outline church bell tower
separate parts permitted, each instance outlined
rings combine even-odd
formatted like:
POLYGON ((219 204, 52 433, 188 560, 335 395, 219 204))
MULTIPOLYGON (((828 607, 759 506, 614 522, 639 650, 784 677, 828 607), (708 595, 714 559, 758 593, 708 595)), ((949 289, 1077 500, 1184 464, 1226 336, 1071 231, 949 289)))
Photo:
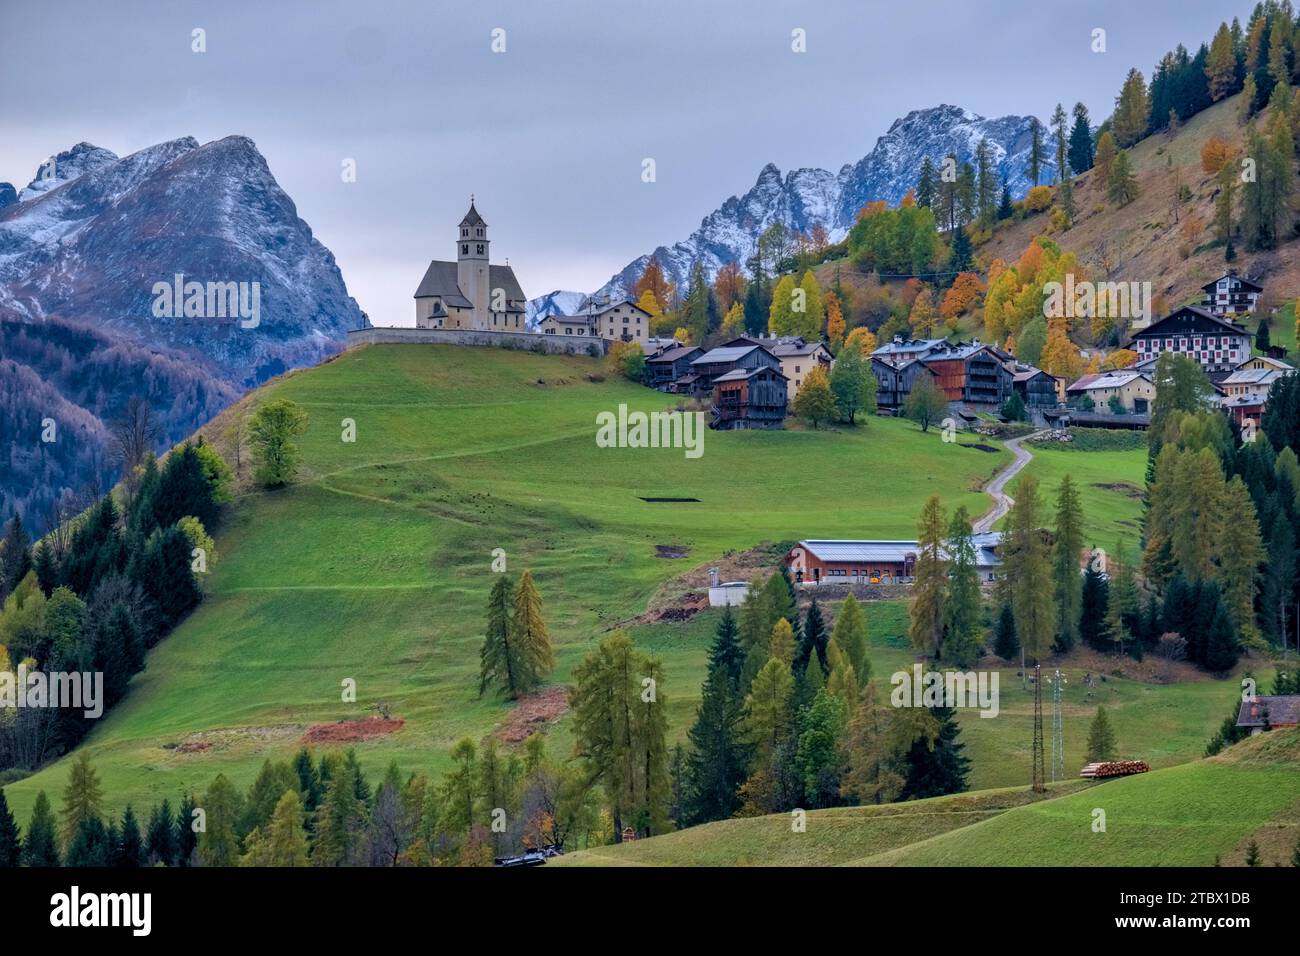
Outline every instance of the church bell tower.
POLYGON ((487 236, 487 225, 475 208, 472 196, 471 205, 458 227, 457 250, 457 284, 464 295, 474 304, 474 327, 480 329, 490 328, 490 300, 489 243, 487 236))

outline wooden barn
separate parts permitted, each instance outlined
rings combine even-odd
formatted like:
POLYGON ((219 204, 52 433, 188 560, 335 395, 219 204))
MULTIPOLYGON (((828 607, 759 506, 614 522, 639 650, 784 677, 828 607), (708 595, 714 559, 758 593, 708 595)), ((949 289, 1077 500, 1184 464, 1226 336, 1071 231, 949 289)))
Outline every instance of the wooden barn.
POLYGON ((781 428, 786 415, 787 403, 787 380, 779 371, 766 366, 753 368, 736 368, 715 378, 713 398, 714 428, 724 430, 781 428))

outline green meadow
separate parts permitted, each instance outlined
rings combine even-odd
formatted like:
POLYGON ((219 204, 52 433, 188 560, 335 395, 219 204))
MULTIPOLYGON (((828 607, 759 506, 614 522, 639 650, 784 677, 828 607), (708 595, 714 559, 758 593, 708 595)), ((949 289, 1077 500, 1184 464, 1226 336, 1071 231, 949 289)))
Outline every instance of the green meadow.
MULTIPOLYGON (((245 787, 265 759, 290 756, 310 725, 368 716, 382 705, 406 723, 397 733, 355 744, 366 771, 376 775, 394 758, 403 771, 440 770, 455 740, 492 734, 510 715, 506 703, 476 694, 479 638, 495 549, 504 549, 509 573, 534 572, 557 650, 557 684, 606 631, 643 613, 660 584, 728 553, 808 537, 913 537, 920 506, 930 493, 979 515, 989 506, 981 485, 1011 457, 1004 449, 985 451, 898 420, 873 418, 855 428, 706 434, 703 456, 689 460, 682 449, 597 448, 597 412, 670 409, 674 399, 610 376, 599 360, 504 350, 425 346, 372 346, 270 383, 253 399, 292 398, 310 414, 299 483, 283 491, 245 493, 227 512, 202 606, 152 653, 128 696, 84 742, 100 772, 109 807, 143 806, 188 789, 203 790, 219 771, 245 787), (656 545, 687 549, 684 559, 658 558, 656 545), (356 681, 357 703, 343 703, 342 685, 356 681), (343 419, 355 421, 356 442, 343 442, 343 419), (646 497, 698 498, 695 502, 651 503, 646 497)), ((672 732, 684 736, 693 712, 715 613, 691 621, 632 628, 637 641, 665 658, 672 732)), ((67 775, 66 758, 5 789, 21 819, 42 787, 57 801, 67 775)), ((554 753, 568 753, 571 742, 564 720, 551 730, 554 753)))

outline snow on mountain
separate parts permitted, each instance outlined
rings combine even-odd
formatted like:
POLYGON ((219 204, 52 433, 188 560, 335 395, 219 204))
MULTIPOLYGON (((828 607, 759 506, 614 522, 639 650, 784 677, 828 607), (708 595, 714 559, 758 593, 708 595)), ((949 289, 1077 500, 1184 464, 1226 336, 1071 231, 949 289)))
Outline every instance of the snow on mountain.
POLYGON ((190 136, 158 144, 124 157, 82 142, 45 164, 16 201, 4 202, 7 192, 0 187, 0 359, 13 375, 9 411, 39 421, 41 408, 74 408, 101 424, 96 430, 65 416, 90 445, 65 459, 50 458, 0 470, 0 505, 38 514, 63 490, 115 478, 106 472, 105 428, 132 395, 144 396, 158 414, 169 442, 187 435, 247 389, 291 368, 312 365, 341 350, 346 330, 361 326, 361 311, 348 293, 332 253, 315 238, 250 138, 231 136, 203 145, 190 136), (200 309, 188 313, 182 301, 171 313, 160 307, 159 283, 173 289, 177 275, 203 289, 200 309), (243 287, 249 316, 224 310, 229 289, 243 287))
POLYGON ((19 196, 20 200, 26 200, 116 161, 118 157, 110 151, 82 141, 71 148, 44 161, 38 168, 32 180, 19 196))
MULTIPOLYGON (((929 157, 937 166, 952 152, 960 163, 973 160, 980 138, 988 138, 995 167, 1016 197, 1024 194, 1032 184, 1027 173, 1031 133, 1031 116, 1007 116, 989 120, 956 106, 945 105, 912 112, 895 121, 866 156, 836 173, 816 168, 797 169, 784 175, 771 162, 762 168, 753 187, 741 196, 733 196, 702 220, 700 227, 686 239, 638 257, 610 279, 596 294, 623 295, 630 290, 652 255, 657 257, 670 281, 684 289, 694 262, 701 259, 710 278, 727 262, 744 262, 754 254, 758 236, 774 222, 806 234, 817 224, 824 225, 832 242, 844 238, 863 205, 878 199, 895 205, 916 183, 923 159, 929 157)), ((1043 175, 1043 181, 1050 181, 1050 170, 1043 175)))
POLYGON ((552 314, 569 315, 575 314, 588 297, 586 293, 564 290, 556 290, 530 300, 526 304, 525 314, 527 327, 532 330, 542 318, 552 314))
POLYGON ((162 143, 121 158, 84 142, 55 158, 56 177, 27 186, 19 202, 0 209, 0 306, 32 322, 49 316, 75 317, 147 345, 181 350, 228 382, 249 387, 290 367, 312 364, 340 348, 345 331, 360 324, 360 311, 347 291, 332 254, 316 240, 289 197, 279 187, 252 140, 235 135, 200 146, 191 136, 162 143), (257 326, 243 329, 236 318, 157 318, 153 313, 155 282, 172 283, 176 275, 202 283, 259 283, 260 317, 257 326))

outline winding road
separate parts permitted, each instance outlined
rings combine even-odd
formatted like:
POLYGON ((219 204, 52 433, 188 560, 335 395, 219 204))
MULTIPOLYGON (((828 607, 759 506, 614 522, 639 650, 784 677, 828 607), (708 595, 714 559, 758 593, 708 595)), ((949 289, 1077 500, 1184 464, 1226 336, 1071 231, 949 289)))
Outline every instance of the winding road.
POLYGON ((1005 441, 1005 447, 1013 452, 1015 459, 989 483, 986 492, 995 500, 992 509, 976 521, 973 526, 974 533, 984 533, 992 530, 994 524, 1007 514, 1015 500, 1003 491, 1009 481, 1019 473, 1032 458, 1032 454, 1020 444, 1027 439, 1043 434, 1045 429, 1005 441))

